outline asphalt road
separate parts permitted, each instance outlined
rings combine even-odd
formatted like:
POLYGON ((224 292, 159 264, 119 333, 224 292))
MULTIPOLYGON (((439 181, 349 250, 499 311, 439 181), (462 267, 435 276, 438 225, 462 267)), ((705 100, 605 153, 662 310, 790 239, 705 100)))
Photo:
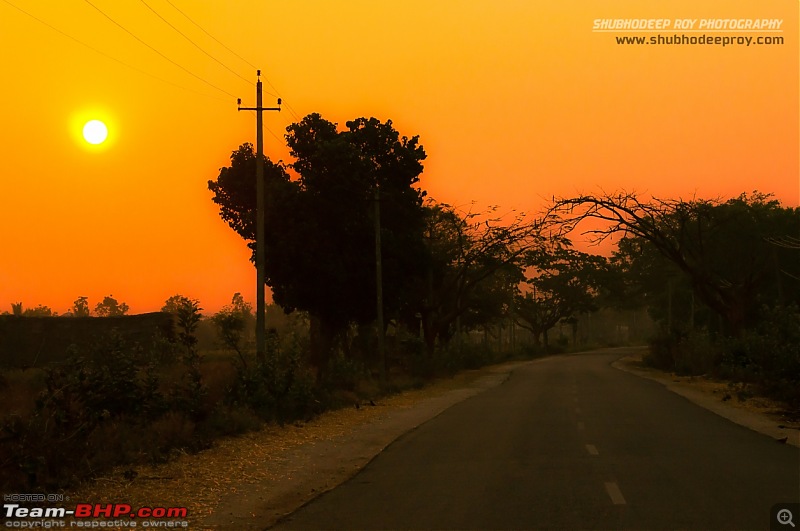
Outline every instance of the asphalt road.
POLYGON ((800 451, 724 419, 666 390, 661 384, 609 367, 621 355, 598 352, 553 357, 535 361, 515 371, 505 383, 460 403, 398 439, 351 480, 316 499, 283 521, 276 529, 770 529, 770 507, 779 502, 800 502, 800 451))

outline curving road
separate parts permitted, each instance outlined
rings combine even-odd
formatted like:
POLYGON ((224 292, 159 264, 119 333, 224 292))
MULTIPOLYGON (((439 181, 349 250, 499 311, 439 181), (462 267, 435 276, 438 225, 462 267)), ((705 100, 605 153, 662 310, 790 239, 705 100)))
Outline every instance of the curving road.
POLYGON ((800 502, 800 450, 734 424, 666 390, 662 385, 609 367, 621 354, 600 351, 540 359, 515 370, 505 383, 458 404, 394 442, 354 478, 303 507, 273 529, 770 529, 770 507, 779 502, 800 502))

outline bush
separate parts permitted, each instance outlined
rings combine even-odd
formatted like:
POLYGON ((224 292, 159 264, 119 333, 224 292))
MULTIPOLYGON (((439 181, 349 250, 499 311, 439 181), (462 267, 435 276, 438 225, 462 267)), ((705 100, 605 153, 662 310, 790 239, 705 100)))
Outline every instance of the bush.
POLYGON ((328 363, 328 367, 325 373, 325 384, 327 388, 354 391, 360 380, 364 378, 367 374, 366 368, 363 362, 352 358, 346 357, 340 350, 336 354, 331 357, 328 363))
POLYGON ((650 341, 650 349, 643 359, 644 363, 652 367, 682 375, 700 375, 713 373, 719 364, 720 356, 720 347, 714 343, 706 332, 698 331, 685 334, 676 333, 668 334, 662 332, 650 341))
POLYGON ((643 357, 643 361, 645 365, 658 369, 670 372, 674 370, 675 364, 676 353, 678 349, 679 341, 678 336, 661 332, 649 340, 649 350, 643 357))
POLYGON ((300 418, 308 418, 320 412, 313 373, 302 363, 302 345, 296 340, 289 343, 286 347, 280 348, 276 337, 271 337, 267 354, 264 360, 251 360, 247 363, 240 361, 236 362, 237 372, 236 379, 229 393, 228 403, 235 407, 245 406, 251 409, 262 419, 282 423, 300 418))
POLYGON ((763 308, 762 319, 757 329, 742 332, 740 336, 724 340, 722 344, 723 354, 718 372, 721 376, 746 383, 753 384, 757 392, 785 402, 796 412, 800 412, 800 312, 796 306, 785 307, 763 308))
POLYGON ((491 349, 484 345, 469 343, 461 344, 460 353, 456 347, 454 354, 457 361, 454 367, 456 371, 462 369, 477 369, 497 361, 497 357, 491 349))
POLYGON ((42 490, 64 487, 79 480, 105 471, 118 464, 162 459, 173 446, 199 448, 203 443, 194 437, 193 406, 200 399, 184 392, 187 386, 177 386, 179 394, 166 396, 160 390, 164 385, 150 356, 138 344, 129 344, 118 334, 113 332, 101 340, 87 353, 72 346, 69 362, 45 369, 43 381, 34 409, 18 415, 8 415, 0 421, 0 481, 5 489, 42 490))
POLYGON ((786 403, 794 411, 800 415, 800 312, 796 306, 784 307, 762 308, 759 324, 753 329, 742 331, 738 336, 719 339, 713 342, 708 334, 697 332, 686 334, 661 334, 651 340, 649 353, 644 358, 645 363, 656 368, 684 375, 712 374, 717 377, 745 384, 744 388, 786 403))
POLYGON ((211 413, 202 427, 203 432, 207 438, 236 435, 257 430, 263 426, 263 421, 250 409, 246 407, 233 407, 219 404, 211 413))

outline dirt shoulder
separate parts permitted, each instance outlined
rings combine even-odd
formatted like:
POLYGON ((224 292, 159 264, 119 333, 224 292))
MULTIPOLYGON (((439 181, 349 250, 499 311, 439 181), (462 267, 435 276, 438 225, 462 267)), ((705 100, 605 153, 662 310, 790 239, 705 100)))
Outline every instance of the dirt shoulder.
POLYGON ((196 454, 183 454, 163 465, 119 471, 69 495, 71 500, 95 503, 126 503, 132 506, 188 507, 190 528, 195 529, 265 529, 317 496, 351 478, 396 438, 439 414, 452 405, 503 382, 514 369, 528 362, 511 362, 474 371, 465 371, 452 378, 436 382, 422 389, 408 391, 356 407, 328 412, 307 423, 268 427, 258 432, 221 440, 210 449, 196 454))
POLYGON ((779 403, 765 398, 740 396, 736 389, 727 382, 714 380, 700 376, 690 377, 676 375, 648 367, 641 360, 647 349, 643 348, 612 363, 612 367, 661 383, 669 390, 733 422, 778 440, 786 439, 785 443, 800 447, 800 423, 793 421, 786 417, 779 403))

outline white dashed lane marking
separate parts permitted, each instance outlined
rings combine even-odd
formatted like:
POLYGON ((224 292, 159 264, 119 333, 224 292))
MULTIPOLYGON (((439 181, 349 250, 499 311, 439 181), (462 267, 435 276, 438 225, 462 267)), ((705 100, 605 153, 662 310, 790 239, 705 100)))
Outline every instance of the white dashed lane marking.
POLYGON ((587 444, 586 447, 587 450, 590 455, 599 455, 599 453, 597 449, 594 445, 587 444))
POLYGON ((626 501, 621 492, 618 486, 615 482, 605 482, 605 488, 611 500, 614 505, 625 505, 626 501))

